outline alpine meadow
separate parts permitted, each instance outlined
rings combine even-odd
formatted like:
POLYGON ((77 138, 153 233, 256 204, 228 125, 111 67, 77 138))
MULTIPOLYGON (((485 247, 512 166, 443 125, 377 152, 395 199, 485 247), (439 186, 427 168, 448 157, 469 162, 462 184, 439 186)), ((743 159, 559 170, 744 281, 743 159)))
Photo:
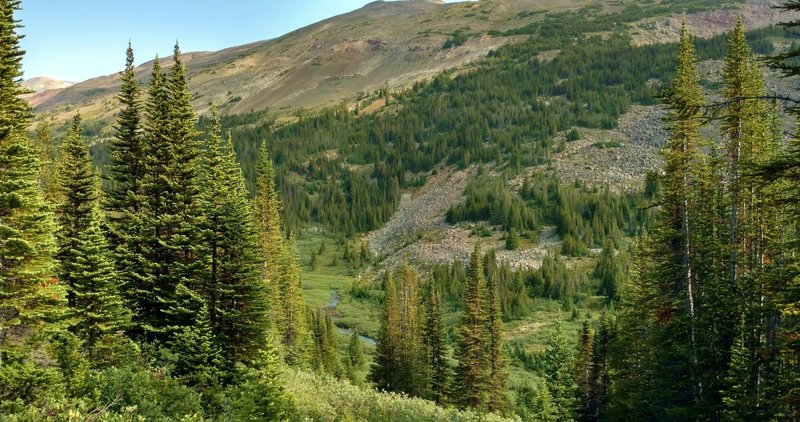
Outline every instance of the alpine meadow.
MULTIPOLYGON (((53 12, 30 0, 0 0, 0 421, 800 421, 800 55, 800 0, 414 0, 376 1, 275 38, 213 51, 184 52, 176 41, 169 56, 140 59, 134 33, 111 57, 121 71, 72 84, 56 80, 61 65, 50 62, 50 78, 29 76, 25 38, 40 35, 20 19, 53 12)), ((99 4, 82 0, 70 6, 84 14, 99 4)))

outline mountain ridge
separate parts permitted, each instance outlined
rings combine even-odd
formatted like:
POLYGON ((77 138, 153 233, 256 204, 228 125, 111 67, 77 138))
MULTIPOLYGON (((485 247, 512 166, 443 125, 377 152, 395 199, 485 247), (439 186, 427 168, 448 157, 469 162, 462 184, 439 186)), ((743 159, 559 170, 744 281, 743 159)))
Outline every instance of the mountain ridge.
MULTIPOLYGON (((213 52, 206 51, 183 53, 182 58, 187 65, 196 108, 202 115, 215 103, 224 114, 235 114, 270 108, 279 115, 289 116, 301 109, 316 109, 337 104, 346 99, 351 104, 369 93, 386 88, 396 90, 407 88, 417 81, 431 78, 444 70, 463 67, 505 44, 525 39, 528 35, 497 35, 540 22, 544 14, 569 12, 590 6, 606 11, 617 7, 591 0, 546 1, 513 0, 449 3, 422 0, 393 2, 375 1, 351 12, 329 18, 270 40, 258 41, 213 52)), ((36 94, 29 99, 36 110, 54 114, 57 119, 63 119, 77 107, 86 118, 111 119, 118 108, 115 101, 119 77, 114 74, 93 78, 64 89, 36 94)), ((675 26, 676 14, 651 18, 625 25, 638 44, 670 41, 678 34, 675 26)), ((736 7, 751 29, 766 26, 787 18, 773 8, 777 0, 750 0, 736 7)), ((724 31, 735 12, 730 9, 686 13, 687 20, 703 26, 702 36, 710 36, 724 31)), ((143 85, 149 76, 153 60, 147 60, 135 69, 143 85)), ((161 62, 164 67, 171 66, 172 58, 164 58, 161 62)))

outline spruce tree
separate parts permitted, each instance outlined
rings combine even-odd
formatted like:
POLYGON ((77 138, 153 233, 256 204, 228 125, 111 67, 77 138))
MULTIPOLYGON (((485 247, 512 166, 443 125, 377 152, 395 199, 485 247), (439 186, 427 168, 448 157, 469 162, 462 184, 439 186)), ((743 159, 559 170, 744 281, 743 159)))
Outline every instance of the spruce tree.
POLYGON ((593 421, 598 419, 598 415, 596 403, 594 403, 595 384, 594 353, 594 333, 588 320, 584 321, 578 345, 578 355, 575 367, 575 378, 577 381, 579 405, 579 419, 583 421, 593 421))
POLYGON ((162 71, 158 59, 154 63, 145 110, 145 126, 143 155, 145 159, 145 171, 140 187, 143 200, 140 211, 130 217, 139 234, 132 249, 139 252, 133 257, 132 284, 128 289, 134 313, 135 332, 147 340, 167 341, 180 327, 193 325, 196 316, 182 312, 175 296, 178 285, 194 290, 200 289, 202 275, 208 264, 208 251, 202 238, 197 158, 199 153, 194 117, 186 77, 186 69, 180 59, 180 52, 176 45, 173 67, 169 79, 162 71))
POLYGON ((292 239, 288 243, 283 235, 283 224, 281 216, 281 205, 275 185, 274 169, 265 142, 261 148, 257 166, 257 175, 253 211, 259 232, 259 245, 262 256, 262 277, 267 291, 269 306, 269 315, 273 325, 273 329, 283 345, 287 362, 293 364, 302 363, 307 357, 306 347, 309 342, 308 322, 305 317, 304 304, 300 282, 300 269, 297 261, 296 248, 292 239))
POLYGON ((82 141, 80 129, 80 118, 77 114, 73 119, 64 142, 58 168, 58 178, 60 182, 62 202, 56 207, 60 225, 57 257, 60 263, 58 273, 59 280, 67 287, 67 297, 74 331, 84 342, 90 357, 94 357, 95 345, 103 335, 120 331, 126 326, 129 317, 118 291, 118 278, 113 266, 113 261, 101 228, 102 215, 99 208, 98 191, 98 180, 92 165, 87 146, 82 141))
POLYGON ((44 194, 45 200, 49 203, 54 204, 60 202, 58 195, 58 181, 56 178, 56 159, 57 155, 55 143, 51 131, 50 121, 48 116, 44 115, 38 118, 34 137, 34 146, 38 150, 40 167, 39 172, 39 182, 44 194))
POLYGON ((142 136, 141 95, 141 89, 136 78, 134 63, 134 54, 130 42, 126 52, 126 60, 125 69, 121 73, 121 81, 120 90, 117 96, 121 109, 117 117, 115 128, 115 137, 110 141, 111 161, 107 166, 108 180, 104 208, 109 214, 110 225, 121 233, 111 235, 115 246, 126 245, 126 232, 131 229, 124 224, 127 219, 126 214, 135 213, 141 209, 140 184, 145 174, 144 140, 142 136))
POLYGON ((563 324, 560 319, 555 322, 555 331, 548 341, 545 351, 544 357, 545 377, 548 389, 552 396, 557 420, 564 421, 575 419, 577 407, 577 386, 573 377, 575 365, 575 359, 572 347, 564 331, 563 324))
POLYGON ((489 392, 488 410, 495 412, 505 411, 508 405, 506 396, 508 375, 506 371, 507 359, 503 352, 503 327, 502 314, 499 295, 499 279, 498 274, 494 273, 487 284, 487 312, 488 346, 489 392))
POLYGON ((488 349, 489 342, 487 328, 488 317, 486 299, 486 285, 484 281, 483 267, 481 258, 480 245, 476 244, 470 258, 464 294, 464 309, 459 329, 460 333, 459 353, 460 359, 456 377, 458 389, 458 401, 461 406, 482 410, 486 410, 489 403, 490 380, 488 349))
POLYGON ((39 163, 36 152, 26 138, 26 131, 30 121, 30 110, 27 102, 19 96, 26 91, 19 84, 22 75, 21 64, 23 53, 19 45, 18 24, 13 15, 19 7, 19 0, 1 0, 0 5, 0 367, 4 355, 23 345, 24 339, 34 330, 40 330, 46 322, 54 317, 63 297, 63 289, 54 278, 55 224, 53 213, 44 200, 42 190, 38 182, 39 163))
POLYGON ((374 361, 369 377, 370 381, 374 383, 379 390, 390 391, 400 391, 401 386, 398 377, 400 369, 400 339, 401 333, 399 332, 400 320, 398 313, 398 303, 396 287, 391 274, 387 272, 384 288, 385 293, 383 304, 383 310, 374 361))
POLYGON ((355 371, 359 371, 362 369, 364 362, 364 355, 363 348, 358 331, 354 329, 349 341, 348 346, 348 361, 350 368, 355 371))
POLYGON ((398 275, 401 281, 399 303, 400 332, 399 347, 399 374, 401 391, 413 396, 424 397, 427 386, 425 362, 422 345, 422 315, 420 307, 421 301, 421 294, 418 276, 408 263, 404 260, 398 275))
POLYGON ((220 123, 215 110, 212 110, 212 122, 209 132, 201 175, 202 192, 201 196, 203 241, 209 253, 209 261, 205 279, 197 289, 207 301, 209 323, 225 359, 230 363, 251 361, 257 357, 265 345, 268 324, 266 296, 260 277, 257 232, 250 207, 243 176, 235 156, 230 140, 222 141, 220 123))
MULTIPOLYGON (((290 238, 282 249, 282 254, 279 258, 280 265, 279 284, 281 315, 283 326, 281 338, 286 354, 285 359, 287 363, 296 365, 301 364, 307 360, 307 349, 309 342, 308 322, 306 318, 305 305, 301 283, 301 271, 298 262, 296 245, 293 237, 290 238)), ((264 289, 266 295, 267 289, 264 289)))
POLYGON ((429 384, 428 388, 431 399, 440 404, 445 402, 450 387, 451 369, 448 363, 446 352, 446 347, 444 327, 442 315, 440 295, 436 286, 432 284, 430 288, 430 297, 428 301, 428 305, 423 336, 424 346, 426 355, 429 384))

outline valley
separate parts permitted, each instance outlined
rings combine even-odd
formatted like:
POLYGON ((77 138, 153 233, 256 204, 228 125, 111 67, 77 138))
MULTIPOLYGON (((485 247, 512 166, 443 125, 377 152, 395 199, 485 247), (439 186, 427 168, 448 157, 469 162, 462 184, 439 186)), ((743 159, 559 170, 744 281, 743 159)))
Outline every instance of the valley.
MULTIPOLYGON (((796 241, 796 110, 775 98, 800 98, 797 64, 799 37, 776 24, 797 21, 799 8, 778 0, 595 1, 591 0, 486 0, 467 2, 379 1, 276 38, 213 52, 181 52, 153 61, 128 50, 125 71, 73 84, 42 77, 19 82, 19 62, 0 56, 11 77, 0 72, 0 108, 0 378, 0 411, 24 420, 71 418, 182 420, 790 420, 800 413, 794 393, 797 384, 796 241)), ((16 52, 15 0, 0 0, 0 46, 16 52)))

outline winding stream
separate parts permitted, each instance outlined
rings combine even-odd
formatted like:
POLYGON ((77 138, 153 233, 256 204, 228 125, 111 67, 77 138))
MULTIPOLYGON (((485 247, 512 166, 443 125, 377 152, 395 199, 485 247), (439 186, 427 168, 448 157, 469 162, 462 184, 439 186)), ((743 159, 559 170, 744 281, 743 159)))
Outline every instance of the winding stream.
MULTIPOLYGON (((327 308, 331 314, 334 323, 342 317, 339 314, 336 310, 341 299, 337 291, 331 289, 330 294, 330 298, 328 303, 327 308)), ((376 340, 366 336, 359 334, 360 340, 365 344, 373 346, 373 347, 377 344, 376 340)), ((348 336, 353 334, 353 329, 341 327, 337 325, 338 332, 348 335, 348 336)))

